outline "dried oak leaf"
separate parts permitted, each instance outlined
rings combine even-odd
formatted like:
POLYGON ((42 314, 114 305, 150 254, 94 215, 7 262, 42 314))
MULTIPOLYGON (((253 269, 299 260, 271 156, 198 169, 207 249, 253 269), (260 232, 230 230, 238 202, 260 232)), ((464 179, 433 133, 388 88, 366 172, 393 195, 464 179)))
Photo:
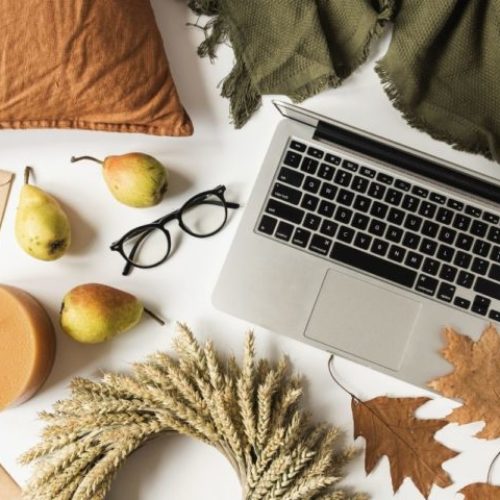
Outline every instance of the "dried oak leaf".
POLYGON ((369 474, 385 454, 389 460, 393 489, 396 493, 406 477, 410 478, 421 493, 427 498, 433 485, 447 487, 452 483, 448 473, 443 470, 441 466, 443 462, 454 457, 457 453, 445 447, 434 439, 435 433, 449 423, 445 420, 439 419, 417 419, 414 414, 417 408, 430 400, 426 397, 410 398, 398 398, 378 397, 365 402, 352 401, 352 407, 354 423, 354 437, 363 436, 366 441, 365 470, 369 474))
POLYGON ((458 492, 464 494, 464 500, 496 500, 500 499, 500 486, 496 486, 484 483, 474 483, 463 488, 458 492))
POLYGON ((494 439, 500 437, 500 336, 495 328, 491 324, 485 330, 477 341, 473 341, 470 337, 462 335, 449 328, 445 329, 445 336, 448 344, 442 351, 443 357, 455 366, 454 371, 448 375, 432 380, 429 384, 433 389, 448 397, 460 399, 464 404, 455 410, 446 417, 447 421, 462 424, 478 421, 485 421, 485 426, 476 436, 486 439, 494 439))

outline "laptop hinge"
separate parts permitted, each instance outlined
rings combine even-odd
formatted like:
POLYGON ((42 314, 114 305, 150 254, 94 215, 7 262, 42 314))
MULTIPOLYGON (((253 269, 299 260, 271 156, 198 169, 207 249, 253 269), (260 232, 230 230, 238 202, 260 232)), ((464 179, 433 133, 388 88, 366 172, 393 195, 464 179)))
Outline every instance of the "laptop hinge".
POLYGON ((458 172, 423 157, 399 149, 370 138, 359 135, 330 123, 319 121, 314 137, 316 139, 321 139, 338 145, 353 151, 417 174, 496 203, 500 205, 500 189, 496 186, 487 182, 464 173, 458 172))

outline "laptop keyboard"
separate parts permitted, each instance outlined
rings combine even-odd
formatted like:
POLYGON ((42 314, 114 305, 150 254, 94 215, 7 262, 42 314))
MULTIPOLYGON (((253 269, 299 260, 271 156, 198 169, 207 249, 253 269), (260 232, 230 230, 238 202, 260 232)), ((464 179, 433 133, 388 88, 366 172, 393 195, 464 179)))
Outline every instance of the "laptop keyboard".
POLYGON ((429 188, 373 167, 369 167, 296 140, 290 140, 256 229, 261 233, 292 246, 357 269, 452 306, 500 322, 500 214, 483 210, 471 203, 435 192, 429 188))

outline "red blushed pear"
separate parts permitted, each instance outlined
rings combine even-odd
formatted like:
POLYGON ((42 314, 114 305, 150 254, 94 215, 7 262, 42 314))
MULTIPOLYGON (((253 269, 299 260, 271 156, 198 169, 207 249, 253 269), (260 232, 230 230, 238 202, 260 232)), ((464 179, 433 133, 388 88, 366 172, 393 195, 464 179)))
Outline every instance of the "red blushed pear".
POLYGON ((87 344, 101 343, 135 327, 146 313, 161 324, 165 324, 160 318, 144 307, 142 303, 134 296, 127 292, 102 284, 90 283, 77 286, 67 293, 63 300, 60 313, 60 323, 63 330, 76 341, 87 344))
POLYGON ((119 202, 132 207, 141 208, 150 207, 158 204, 162 199, 168 187, 168 173, 165 167, 155 158, 147 154, 134 152, 122 155, 108 156, 103 161, 90 156, 72 157, 71 162, 77 162, 83 160, 89 160, 100 164, 103 168, 103 175, 107 185, 113 195, 119 202))

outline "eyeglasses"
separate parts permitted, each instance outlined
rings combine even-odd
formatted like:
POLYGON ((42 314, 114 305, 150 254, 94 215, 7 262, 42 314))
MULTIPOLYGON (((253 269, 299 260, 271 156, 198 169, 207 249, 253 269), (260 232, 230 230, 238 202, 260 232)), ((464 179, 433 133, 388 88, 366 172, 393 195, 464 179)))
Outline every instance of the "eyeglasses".
POLYGON ((183 231, 197 238, 207 238, 219 232, 227 222, 228 216, 228 209, 239 209, 239 204, 226 201, 224 195, 226 187, 221 185, 211 190, 202 192, 189 199, 181 208, 151 223, 137 227, 126 233, 122 238, 111 245, 111 250, 119 252, 127 262, 122 274, 127 276, 134 267, 144 269, 154 268, 167 260, 170 254, 172 246, 170 234, 165 227, 167 223, 176 220, 183 231))

